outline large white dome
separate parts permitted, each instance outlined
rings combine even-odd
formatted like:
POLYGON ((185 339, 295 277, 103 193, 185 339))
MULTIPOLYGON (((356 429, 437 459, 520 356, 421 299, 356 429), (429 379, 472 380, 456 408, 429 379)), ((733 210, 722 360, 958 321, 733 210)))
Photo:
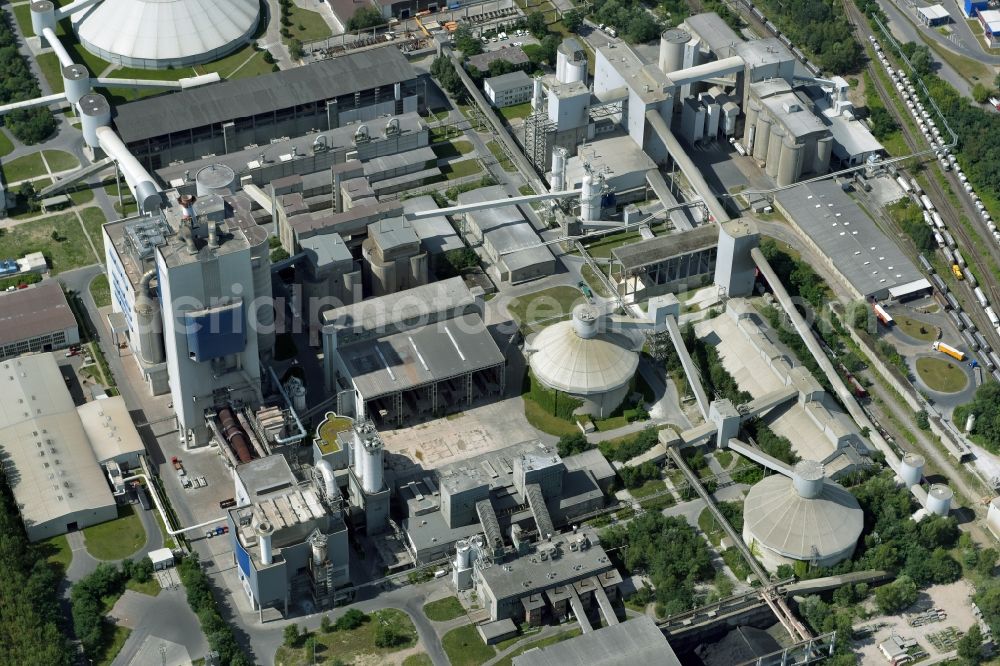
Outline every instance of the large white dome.
POLYGON ((634 342, 628 335, 599 329, 596 322, 600 316, 592 306, 579 305, 574 311, 572 320, 556 323, 540 331, 529 346, 534 350, 528 361, 535 376, 545 386, 572 394, 584 396, 611 392, 628 384, 636 372, 640 355, 633 350, 634 342))
POLYGON ((74 26, 81 42, 87 50, 108 61, 125 66, 152 69, 187 66, 217 59, 242 46, 255 31, 259 18, 259 0, 105 0, 73 17, 74 26))

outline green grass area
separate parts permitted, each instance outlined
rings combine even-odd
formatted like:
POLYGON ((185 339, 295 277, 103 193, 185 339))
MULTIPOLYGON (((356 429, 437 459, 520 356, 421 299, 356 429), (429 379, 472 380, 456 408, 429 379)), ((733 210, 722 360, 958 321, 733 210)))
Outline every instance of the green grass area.
POLYGON ((332 32, 321 14, 299 7, 293 3, 290 8, 290 17, 291 24, 288 28, 290 32, 290 39, 297 39, 304 43, 325 39, 331 36, 332 32))
POLYGON ((58 567, 63 572, 69 567, 72 561, 72 551, 65 535, 59 535, 40 542, 36 544, 39 553, 45 557, 47 562, 58 567))
POLYGON ((162 589, 155 577, 141 583, 133 579, 129 579, 126 583, 126 589, 150 596, 156 596, 160 593, 162 589))
POLYGON ((936 326, 916 318, 905 315, 896 315, 893 318, 900 330, 906 335, 915 339, 927 342, 937 340, 940 334, 940 329, 936 326))
POLYGON ((111 305, 111 298, 109 284, 107 275, 103 273, 94 278, 90 285, 90 293, 97 307, 105 307, 111 305))
POLYGON ((541 626, 535 627, 521 625, 519 634, 501 641, 493 645, 498 652, 502 652, 523 640, 533 635, 538 633, 542 630, 541 626))
POLYGON ((518 191, 521 195, 526 196, 530 196, 536 194, 532 186, 528 184, 525 184, 518 187, 518 191))
POLYGON ((425 653, 419 653, 408 656, 402 663, 402 666, 433 666, 433 660, 425 653))
POLYGON ((445 634, 442 639, 442 645, 452 666, 478 666, 493 658, 496 653, 495 648, 484 643, 474 625, 466 625, 452 630, 445 634))
POLYGON ((634 499, 641 499, 662 491, 666 489, 666 485, 664 481, 657 479, 652 479, 637 488, 628 490, 634 499))
POLYGON ((937 56, 946 62, 964 78, 973 83, 979 82, 992 88, 993 76, 992 69, 980 61, 960 55, 942 46, 934 39, 924 39, 937 56))
POLYGON ((25 155, 4 163, 0 167, 3 172, 5 180, 8 185, 20 181, 46 175, 46 170, 41 158, 41 153, 36 152, 25 155))
POLYGON ((43 154, 44 159, 47 163, 50 171, 55 172, 65 171, 78 168, 80 165, 79 160, 73 155, 64 151, 52 150, 45 150, 43 154))
POLYGON ((450 596, 425 604, 422 611, 429 620, 441 622, 451 620, 465 614, 465 610, 459 601, 456 596, 450 596))
POLYGON ((593 421, 595 428, 600 432, 604 432, 614 430, 628 425, 628 419, 623 415, 616 416, 593 421))
POLYGON ((594 269, 589 264, 585 264, 581 269, 581 274, 588 285, 596 295, 606 298, 612 297, 612 293, 607 287, 605 283, 594 269))
POLYGON ((105 629, 110 636, 105 642, 103 653, 97 656, 97 659, 91 662, 95 666, 109 666, 121 650, 132 631, 126 627, 108 624, 105 629))
POLYGON ((733 460, 733 453, 724 449, 719 451, 715 452, 714 456, 719 465, 723 467, 724 469, 729 467, 733 460))
POLYGON ((6 132, 0 129, 0 157, 4 157, 14 150, 14 144, 8 136, 6 132))
POLYGON ((83 532, 87 550, 95 559, 106 560, 118 560, 129 557, 137 551, 144 545, 146 538, 145 531, 139 518, 131 505, 119 506, 117 519, 100 524, 85 528, 83 532))
POLYGON ((111 66, 111 63, 87 51, 81 44, 77 42, 75 37, 62 36, 61 40, 72 58, 74 62, 84 64, 88 69, 93 77, 98 77, 103 72, 111 66))
POLYGON ((94 198, 94 194, 91 186, 85 185, 78 186, 66 192, 75 205, 82 205, 92 202, 94 198))
POLYGON ((952 361, 934 357, 921 357, 916 360, 916 368, 919 378, 932 390, 943 393, 952 393, 960 391, 968 384, 968 377, 958 364, 952 361))
MULTIPOLYGON (((94 207, 89 207, 78 211, 83 220, 86 232, 95 248, 100 253, 103 247, 103 236, 102 227, 107 221, 103 212, 100 208, 94 207)), ((102 255, 99 259, 103 259, 102 255)))
MULTIPOLYGON (((92 264, 97 260, 74 212, 43 217, 8 228, 0 239, 0 256, 20 257, 27 253, 41 251, 49 261, 50 270, 54 274, 92 264), (51 236, 55 231, 60 240, 56 241, 51 236)), ((83 213, 94 211, 103 219, 103 215, 99 209, 84 209, 83 213)), ((102 247, 98 238, 97 247, 102 247)))
POLYGON ((432 149, 438 159, 448 159, 458 157, 472 152, 473 148, 472 144, 467 141, 450 141, 445 143, 439 143, 433 146, 432 149))
MULTIPOLYGON (((61 66, 57 56, 54 52, 49 52, 38 55, 36 59, 39 69, 52 90, 53 93, 59 93, 64 91, 64 86, 61 74, 61 66)), ((27 8, 26 4, 23 8, 27 8)))
POLYGON ((562 632, 553 636, 531 642, 517 648, 507 655, 495 662, 495 666, 511 666, 514 658, 530 650, 537 648, 544 648, 578 636, 583 632, 578 628, 562 632))
POLYGON ((481 172, 482 168, 477 159, 468 159, 450 163, 440 167, 442 173, 446 180, 453 180, 477 174, 481 172))
POLYGON ((699 515, 698 520, 698 527, 708 538, 714 546, 718 547, 722 538, 726 535, 724 530, 718 524, 709 508, 705 507, 699 515))
POLYGON ((509 121, 515 119, 519 119, 524 118, 531 114, 532 110, 530 101, 520 104, 506 107, 498 109, 500 114, 509 121))
POLYGON ((606 235, 585 245, 588 252, 593 258, 610 258, 613 249, 632 242, 638 241, 640 237, 639 233, 634 231, 630 231, 606 235))
POLYGON ((524 397, 525 416, 530 425, 535 428, 550 435, 559 436, 576 434, 580 432, 579 427, 567 421, 547 412, 533 400, 524 397))
MULTIPOLYGON (((899 156, 906 155, 910 153, 908 146, 901 130, 897 129, 881 139, 879 139, 890 155, 899 156)), ((885 106, 877 91, 873 80, 868 71, 862 72, 865 89, 866 106, 869 113, 878 108, 885 109, 885 106)), ((890 84, 889 89, 893 89, 890 84)))
POLYGON ((586 298, 578 288, 565 286, 558 286, 523 295, 513 299, 508 303, 507 308, 512 317, 520 324, 525 325, 540 321, 563 317, 570 314, 576 305, 587 302, 586 298))
POLYGON ((279 648, 274 656, 274 663, 284 666, 303 666, 314 663, 332 663, 333 658, 345 663, 383 663, 379 657, 412 647, 417 643, 417 634, 412 622, 407 614, 397 609, 385 609, 372 613, 367 621, 356 629, 313 634, 316 640, 315 661, 312 654, 308 654, 304 646, 294 648, 283 646, 279 648), (375 642, 376 630, 381 623, 393 627, 403 640, 393 647, 385 648, 376 647, 375 642))
POLYGON ((503 169, 508 172, 516 171, 516 167, 507 156, 501 145, 495 140, 491 140, 486 145, 503 169))

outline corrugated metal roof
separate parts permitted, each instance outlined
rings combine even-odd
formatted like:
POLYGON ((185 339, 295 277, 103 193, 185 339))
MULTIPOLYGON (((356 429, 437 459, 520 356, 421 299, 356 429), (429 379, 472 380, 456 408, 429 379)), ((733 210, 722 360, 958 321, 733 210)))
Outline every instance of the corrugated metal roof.
POLYGON ((389 46, 255 77, 224 82, 118 105, 115 124, 123 140, 127 143, 152 137, 332 98, 413 79, 415 75, 411 65, 397 48, 389 46))
POLYGON ((0 345, 33 338, 78 326, 75 318, 59 283, 54 280, 45 280, 28 288, 0 294, 0 345))

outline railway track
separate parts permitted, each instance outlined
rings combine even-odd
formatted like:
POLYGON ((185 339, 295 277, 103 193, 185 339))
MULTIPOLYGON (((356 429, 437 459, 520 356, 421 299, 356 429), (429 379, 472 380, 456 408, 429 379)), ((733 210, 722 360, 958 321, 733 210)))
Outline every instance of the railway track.
MULTIPOLYGON (((975 229, 980 217, 964 194, 962 186, 951 170, 943 175, 957 194, 962 209, 956 210, 935 174, 929 174, 925 193, 931 199, 968 263, 974 266, 980 279, 980 285, 991 303, 1000 303, 1000 289, 987 263, 983 259, 965 226, 960 219, 963 213, 975 229)), ((906 143, 911 150, 916 152, 925 148, 927 143, 923 136, 913 130, 909 124, 909 119, 897 106, 898 98, 893 90, 888 89, 881 78, 880 63, 871 59, 867 66, 871 81, 887 109, 897 121, 906 143)), ((951 280, 949 275, 944 278, 950 281, 950 288, 962 297, 966 311, 994 349, 1000 349, 1000 338, 976 298, 972 288, 967 282, 951 280)), ((844 6, 862 44, 870 43, 869 36, 881 37, 869 28, 867 19, 851 0, 844 0, 844 6)), ((979 234, 978 239, 987 249, 994 262, 1000 265, 1000 250, 992 237, 984 238, 979 234)), ((929 160, 929 169, 940 169, 935 160, 929 160)))

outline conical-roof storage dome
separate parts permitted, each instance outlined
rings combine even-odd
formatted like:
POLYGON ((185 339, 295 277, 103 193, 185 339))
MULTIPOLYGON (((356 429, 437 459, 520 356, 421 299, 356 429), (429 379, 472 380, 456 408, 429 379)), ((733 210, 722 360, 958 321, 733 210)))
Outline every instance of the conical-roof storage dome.
POLYGON ((259 21, 260 5, 258 0, 105 0, 73 16, 74 28, 81 42, 88 51, 110 62, 130 67, 157 69, 186 66, 215 60, 243 46, 255 31, 259 21))

